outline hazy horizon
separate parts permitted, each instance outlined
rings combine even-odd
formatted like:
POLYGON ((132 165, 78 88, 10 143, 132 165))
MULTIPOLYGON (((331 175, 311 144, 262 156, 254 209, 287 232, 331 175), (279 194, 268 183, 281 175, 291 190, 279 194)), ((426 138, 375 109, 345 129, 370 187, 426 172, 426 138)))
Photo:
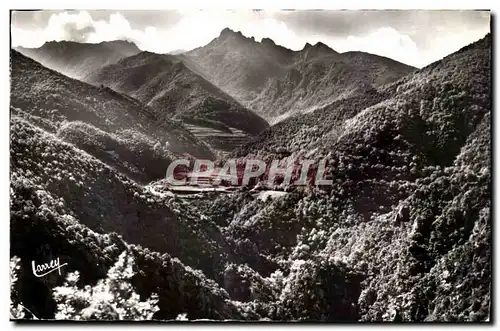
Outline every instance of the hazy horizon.
POLYGON ((301 50, 306 43, 313 44, 321 42, 338 52, 361 51, 387 57, 417 67, 425 66, 483 37, 490 31, 490 11, 454 10, 351 10, 346 11, 330 10, 271 10, 150 10, 118 11, 114 10, 72 11, 44 11, 13 11, 11 25, 12 46, 39 47, 49 41, 72 41, 90 43, 118 40, 127 40, 135 43, 141 50, 164 53, 180 50, 188 51, 205 45, 218 36, 225 27, 240 32, 247 37, 254 37, 257 42, 269 37, 277 44, 292 50, 301 50))

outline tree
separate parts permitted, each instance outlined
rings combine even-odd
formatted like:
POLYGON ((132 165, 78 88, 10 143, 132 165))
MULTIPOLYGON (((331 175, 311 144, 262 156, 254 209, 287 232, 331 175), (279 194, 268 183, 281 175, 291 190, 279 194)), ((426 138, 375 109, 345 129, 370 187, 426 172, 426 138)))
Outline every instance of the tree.
POLYGON ((58 305, 55 319, 80 320, 150 320, 155 312, 159 310, 157 305, 158 299, 156 294, 152 294, 151 297, 144 301, 140 301, 140 297, 134 290, 130 280, 134 274, 133 270, 134 260, 130 253, 124 251, 119 257, 115 265, 108 271, 107 278, 99 281, 95 286, 86 285, 83 289, 78 288, 77 284, 79 277, 78 271, 68 274, 65 285, 53 289, 54 298, 58 305))
POLYGON ((10 319, 22 319, 25 315, 24 308, 21 303, 18 302, 18 294, 15 288, 16 282, 18 278, 17 275, 17 271, 20 267, 20 259, 14 255, 10 260, 10 291, 11 295, 10 308, 10 319))

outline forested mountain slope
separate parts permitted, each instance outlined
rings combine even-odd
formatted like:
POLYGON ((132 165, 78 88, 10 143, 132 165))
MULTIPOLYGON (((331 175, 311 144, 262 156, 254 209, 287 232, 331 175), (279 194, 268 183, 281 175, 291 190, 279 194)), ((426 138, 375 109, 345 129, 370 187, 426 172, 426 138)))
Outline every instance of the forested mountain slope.
MULTIPOLYGON (((260 253, 277 260, 286 276, 280 297, 286 317, 301 316, 305 319, 337 319, 339 311, 323 303, 335 300, 329 293, 334 280, 316 286, 327 270, 343 265, 362 278, 354 288, 355 309, 350 318, 361 320, 413 321, 418 320, 474 321, 489 319, 491 271, 491 35, 419 71, 381 89, 334 103, 309 115, 290 118, 272 127, 260 136, 258 142, 240 150, 240 156, 270 159, 288 157, 320 159, 326 157, 328 161, 328 178, 333 179, 333 185, 319 190, 299 190, 265 208, 248 207, 236 212, 228 229, 237 242, 246 246, 257 245, 260 253)), ((269 272, 256 265, 252 265, 258 272, 269 272)))
POLYGON ((164 177, 167 166, 176 154, 188 153, 194 156, 213 158, 214 156, 208 147, 201 142, 182 126, 168 119, 158 117, 152 109, 144 106, 136 100, 106 88, 99 88, 67 77, 47 68, 15 51, 11 51, 11 112, 25 118, 48 131, 52 132, 92 154, 105 162, 114 166, 135 179, 146 181, 164 177))

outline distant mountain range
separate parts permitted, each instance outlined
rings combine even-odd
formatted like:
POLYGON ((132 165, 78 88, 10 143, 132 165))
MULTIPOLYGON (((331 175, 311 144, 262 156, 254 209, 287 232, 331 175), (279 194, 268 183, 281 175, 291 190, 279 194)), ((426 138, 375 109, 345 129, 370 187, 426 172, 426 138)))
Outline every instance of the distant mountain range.
POLYGON ((394 81, 417 69, 387 58, 360 52, 348 52, 340 54, 321 42, 314 45, 306 44, 301 51, 293 51, 275 44, 271 39, 265 38, 260 42, 256 42, 254 38, 247 38, 240 33, 228 29, 224 29, 219 36, 208 44, 183 54, 197 65, 202 76, 208 77, 211 81, 250 109, 267 119, 273 121, 283 115, 322 106, 341 98, 394 81))
POLYGON ((79 79, 85 76, 91 71, 108 64, 115 63, 121 58, 134 55, 141 51, 134 43, 126 41, 116 40, 118 41, 104 42, 93 44, 87 44, 68 41, 53 42, 47 42, 38 48, 32 48, 16 47, 15 49, 21 53, 35 60, 48 68, 58 71, 69 77, 79 79))
POLYGON ((157 110, 158 115, 167 118, 180 118, 188 121, 207 120, 221 123, 230 128, 236 128, 250 135, 256 135, 268 127, 267 122, 254 113, 243 107, 230 96, 200 76, 194 73, 180 60, 174 56, 157 54, 148 52, 142 52, 133 56, 124 58, 117 63, 103 67, 83 78, 84 81, 95 84, 102 84, 115 90, 131 96, 139 100, 143 103, 157 110))
MULTIPOLYGON (((240 104, 273 123, 294 113, 311 110, 368 89, 374 88, 393 81, 417 69, 381 56, 360 52, 339 53, 319 41, 316 45, 306 44, 301 51, 293 51, 275 44, 271 39, 265 38, 260 42, 256 42, 254 38, 248 38, 238 32, 225 28, 219 36, 206 45, 187 52, 180 50, 170 52, 171 57, 165 56, 168 61, 179 63, 178 58, 189 70, 203 78, 225 92, 240 104)), ((101 80, 111 86, 119 86, 121 82, 111 82, 107 75, 112 69, 119 70, 114 64, 126 57, 134 57, 126 63, 128 73, 132 70, 133 61, 141 61, 141 65, 145 65, 144 55, 134 58, 140 51, 133 43, 122 41, 94 44, 81 44, 70 42, 50 42, 37 49, 17 48, 20 52, 51 68, 71 77, 82 79, 95 83, 101 80), (106 75, 99 74, 99 70, 106 70, 106 75)), ((149 59, 153 62, 160 56, 153 57, 151 52, 149 59)), ((165 76, 165 67, 159 71, 165 76)), ((114 77, 121 76, 116 72, 114 77)))

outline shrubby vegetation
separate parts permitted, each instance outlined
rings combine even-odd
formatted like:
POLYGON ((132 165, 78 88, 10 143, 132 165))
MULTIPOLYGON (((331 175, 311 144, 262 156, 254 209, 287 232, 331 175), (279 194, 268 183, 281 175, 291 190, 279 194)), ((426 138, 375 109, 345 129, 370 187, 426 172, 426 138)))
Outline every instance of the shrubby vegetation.
POLYGON ((54 288, 53 293, 54 298, 57 304, 57 311, 55 315, 55 319, 75 320, 151 320, 155 312, 159 310, 157 306, 157 294, 154 294, 149 298, 144 301, 140 301, 140 297, 134 290, 130 282, 131 279, 134 274, 133 268, 135 267, 133 258, 124 252, 118 257, 118 261, 108 271, 106 279, 99 280, 96 285, 92 287, 87 285, 82 289, 78 288, 79 272, 77 271, 68 274, 64 285, 54 288))
POLYGON ((132 179, 145 183, 162 178, 165 176, 168 167, 175 155, 168 150, 168 142, 155 141, 150 137, 131 129, 121 131, 118 133, 109 133, 80 121, 74 122, 63 122, 60 128, 57 132, 57 136, 83 150, 127 175, 132 179))
POLYGON ((21 319, 25 317, 25 310, 24 306, 20 303, 18 298, 19 294, 16 288, 16 283, 18 279, 18 271, 20 268, 19 264, 20 260, 17 256, 13 256, 10 260, 10 268, 9 272, 10 280, 10 319, 21 319))

